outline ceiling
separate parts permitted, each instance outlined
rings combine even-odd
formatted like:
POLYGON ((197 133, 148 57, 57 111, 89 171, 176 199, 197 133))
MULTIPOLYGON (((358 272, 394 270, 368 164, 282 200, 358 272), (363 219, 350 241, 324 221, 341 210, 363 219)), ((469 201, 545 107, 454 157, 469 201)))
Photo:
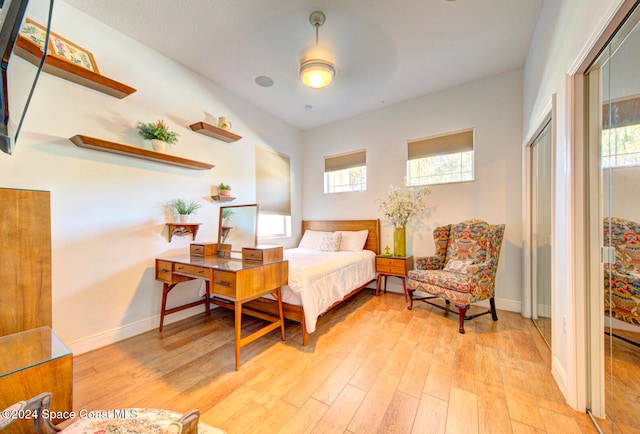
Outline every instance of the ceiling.
POLYGON ((69 4, 213 81, 277 117, 303 130, 329 123, 447 88, 523 66, 543 0, 217 0, 63 0, 69 4), (327 20, 319 30, 319 43, 329 47, 335 54, 337 74, 333 82, 324 89, 307 89, 298 78, 298 54, 304 48, 315 43, 315 31, 308 16, 315 10, 324 11, 327 20), (267 75, 275 81, 272 87, 260 87, 255 82, 256 76, 267 75))

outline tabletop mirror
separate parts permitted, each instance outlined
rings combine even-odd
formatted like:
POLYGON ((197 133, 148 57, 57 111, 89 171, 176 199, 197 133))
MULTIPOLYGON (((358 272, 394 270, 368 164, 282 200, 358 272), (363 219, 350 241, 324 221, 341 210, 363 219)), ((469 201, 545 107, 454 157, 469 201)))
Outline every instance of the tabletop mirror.
POLYGON ((223 244, 231 244, 232 257, 239 257, 238 253, 241 253, 243 247, 253 247, 257 245, 257 230, 258 208, 258 204, 251 204, 247 205, 227 206, 220 207, 220 212, 218 232, 218 243, 223 244))

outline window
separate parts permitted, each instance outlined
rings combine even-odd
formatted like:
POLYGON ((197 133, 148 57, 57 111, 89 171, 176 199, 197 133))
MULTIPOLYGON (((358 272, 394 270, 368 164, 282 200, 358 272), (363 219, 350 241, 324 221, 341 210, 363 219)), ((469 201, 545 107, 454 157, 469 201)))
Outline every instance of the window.
POLYGON ((329 157, 325 157, 324 186, 324 194, 354 191, 366 191, 366 150, 358 151, 329 157))
POLYGON ((603 168, 610 168, 636 166, 640 165, 640 96, 636 96, 613 102, 604 104, 602 139, 602 162, 603 168))
POLYGON ((291 235, 291 210, 290 157, 264 148, 256 146, 256 199, 259 207, 258 230, 258 238, 264 238, 287 237, 291 235))
POLYGON ((426 138, 408 140, 407 182, 407 186, 416 186, 468 181, 472 181, 474 177, 474 130, 470 129, 426 138))

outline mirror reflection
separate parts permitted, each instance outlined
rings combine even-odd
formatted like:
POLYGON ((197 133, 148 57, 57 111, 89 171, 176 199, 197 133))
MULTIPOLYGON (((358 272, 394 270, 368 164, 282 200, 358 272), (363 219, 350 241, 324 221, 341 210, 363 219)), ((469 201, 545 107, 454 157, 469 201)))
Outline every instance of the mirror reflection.
POLYGON ((257 243, 257 229, 258 207, 257 203, 248 205, 226 206, 221 207, 220 211, 218 233, 218 243, 231 245, 231 252, 240 253, 243 247, 254 247, 257 243))

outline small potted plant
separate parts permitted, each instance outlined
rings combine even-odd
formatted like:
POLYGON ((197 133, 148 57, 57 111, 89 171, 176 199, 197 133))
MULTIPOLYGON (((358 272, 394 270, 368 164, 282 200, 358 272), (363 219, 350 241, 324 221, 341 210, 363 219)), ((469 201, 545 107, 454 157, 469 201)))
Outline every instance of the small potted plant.
POLYGON ((137 131, 143 138, 151 141, 153 149, 158 152, 164 152, 166 143, 167 144, 171 145, 176 143, 179 135, 176 132, 170 131, 166 123, 161 119, 154 123, 147 123, 139 122, 137 126, 137 131))
POLYGON ((196 200, 187 201, 183 199, 178 198, 173 200, 169 202, 169 206, 179 217, 181 223, 184 223, 188 221, 190 215, 195 214, 198 209, 202 207, 201 203, 196 200))
POLYGON ((218 186, 218 194, 221 196, 230 196, 231 187, 227 184, 223 183, 220 183, 218 186))

